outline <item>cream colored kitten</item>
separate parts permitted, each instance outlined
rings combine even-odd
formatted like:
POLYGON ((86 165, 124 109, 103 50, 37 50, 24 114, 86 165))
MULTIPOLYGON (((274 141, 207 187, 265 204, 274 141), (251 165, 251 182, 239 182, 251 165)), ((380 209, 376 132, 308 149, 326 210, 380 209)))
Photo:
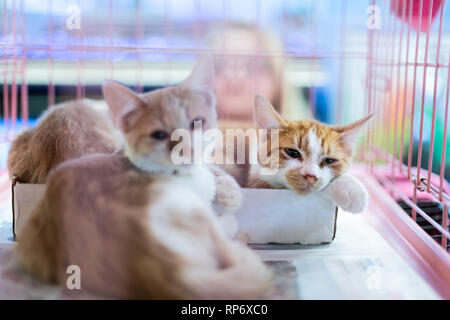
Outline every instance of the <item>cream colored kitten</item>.
POLYGON ((105 82, 104 87, 104 97, 111 109, 117 125, 122 131, 128 142, 125 146, 125 154, 136 167, 149 172, 163 172, 167 173, 176 172, 180 176, 186 176, 197 179, 203 179, 204 186, 200 193, 209 202, 213 201, 225 210, 219 211, 223 227, 231 238, 235 237, 237 229, 233 221, 233 217, 228 215, 238 209, 242 201, 242 194, 239 186, 233 178, 217 166, 189 165, 174 164, 172 160, 172 152, 178 143, 177 141, 171 141, 171 135, 174 130, 183 129, 193 132, 195 121, 201 121, 203 130, 208 130, 217 126, 215 102, 213 67, 210 58, 204 58, 197 65, 188 79, 169 95, 164 91, 157 90, 147 94, 139 95, 125 87, 115 82, 105 82), (150 106, 149 111, 141 106, 150 106), (186 93, 180 89, 191 89, 186 93), (153 128, 152 132, 148 132, 149 128, 153 128))
MULTIPOLYGON (((111 113, 105 101, 84 99, 59 104, 51 107, 40 117, 36 127, 25 131, 13 141, 8 158, 8 169, 10 176, 16 176, 23 183, 45 183, 48 173, 62 162, 89 154, 100 153, 111 153, 120 148, 123 142, 118 130, 114 127, 111 113)), ((185 100, 178 99, 176 94, 167 95, 165 91, 157 91, 141 95, 135 94, 125 87, 115 82, 107 82, 104 86, 105 98, 114 111, 124 104, 131 108, 133 102, 153 104, 159 104, 148 119, 150 125, 156 126, 167 134, 174 130, 176 124, 171 118, 182 117, 186 128, 190 129, 194 120, 200 120, 204 129, 213 128, 217 125, 216 117, 213 68, 210 57, 203 57, 196 65, 188 79, 181 84, 180 88, 196 88, 188 92, 185 100), (186 99, 193 105, 189 106, 181 105, 186 99), (182 108, 187 111, 181 114, 178 108, 182 108), (205 111, 204 106, 210 106, 205 111), (199 90, 205 94, 198 94, 199 90)), ((229 212, 235 211, 240 205, 242 200, 241 190, 233 178, 217 167, 212 166, 208 168, 215 176, 214 185, 205 195, 209 201, 213 198, 215 203, 229 212)), ((149 171, 175 170, 174 166, 169 160, 170 154, 167 148, 169 137, 160 141, 149 142, 147 147, 154 147, 154 153, 144 157, 140 155, 139 150, 135 152, 129 148, 125 150, 127 155, 135 165, 149 171)), ((132 116, 141 116, 138 110, 129 114, 123 125, 133 121, 132 116)), ((140 127, 133 128, 136 135, 140 127)), ((138 125, 148 125, 140 121, 138 125)), ((149 139, 151 133, 145 132, 149 139)), ((183 170, 177 165, 176 170, 183 170)), ((139 148, 143 147, 141 142, 139 148)))
POLYGON ((67 160, 80 157, 84 155, 96 153, 113 153, 121 143, 120 135, 114 127, 105 102, 86 99, 79 101, 71 101, 52 106, 40 117, 35 128, 28 129, 15 138, 12 143, 8 157, 8 169, 10 176, 16 176, 21 181, 27 183, 44 183, 49 171, 61 163, 67 160))

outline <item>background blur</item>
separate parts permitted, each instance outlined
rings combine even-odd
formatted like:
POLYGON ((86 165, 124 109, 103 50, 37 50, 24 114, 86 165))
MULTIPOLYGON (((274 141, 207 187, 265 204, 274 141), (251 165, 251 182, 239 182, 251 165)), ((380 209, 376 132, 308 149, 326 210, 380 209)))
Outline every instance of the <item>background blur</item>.
MULTIPOLYGON (((391 68, 378 68, 378 72, 368 75, 368 62, 377 63, 373 56, 381 58, 379 65, 398 55, 398 41, 403 40, 401 56, 405 55, 407 28, 400 18, 399 3, 408 1, 378 1, 380 29, 369 30, 367 23, 373 13, 368 9, 372 1, 350 0, 282 0, 165 1, 145 0, 96 1, 78 0, 1 0, 0 5, 0 69, 0 78, 3 82, 1 103, 3 144, 2 163, 4 163, 9 140, 25 125, 33 125, 34 121, 48 105, 76 98, 101 98, 101 84, 104 79, 116 79, 139 91, 145 91, 180 82, 187 76, 196 58, 203 53, 211 53, 215 59, 219 117, 224 120, 251 120, 254 94, 265 94, 285 116, 291 119, 314 118, 329 123, 347 123, 369 113, 367 79, 371 76, 371 84, 400 92, 384 101, 376 101, 383 113, 382 121, 391 121, 390 116, 394 117, 394 104, 401 99, 422 101, 422 80, 411 84, 412 70, 407 77, 403 75, 408 65, 391 68), (5 100, 6 87, 10 94, 5 100)), ((433 170, 438 171, 444 140, 443 127, 448 68, 441 68, 436 83, 436 126, 433 170)), ((427 55, 428 63, 448 64, 450 43, 449 6, 444 8, 439 62, 436 57, 439 24, 434 14, 427 55)), ((427 71, 424 107, 423 168, 427 168, 427 151, 429 147, 434 91, 434 70, 428 67, 427 71)), ((415 61, 416 31, 411 26, 408 59, 415 61)), ((425 38, 421 32, 416 61, 423 62, 425 54, 425 38)), ((383 144, 387 149, 392 148, 394 134, 392 132, 383 144)), ((413 131, 413 149, 417 148, 416 142, 419 131, 417 122, 413 131)), ((418 66, 416 77, 421 80, 424 68, 418 66)), ((435 0, 433 6, 439 9, 443 1, 435 0)), ((445 175, 449 179, 450 170, 446 170, 445 175)), ((420 112, 420 104, 413 111, 420 112)))

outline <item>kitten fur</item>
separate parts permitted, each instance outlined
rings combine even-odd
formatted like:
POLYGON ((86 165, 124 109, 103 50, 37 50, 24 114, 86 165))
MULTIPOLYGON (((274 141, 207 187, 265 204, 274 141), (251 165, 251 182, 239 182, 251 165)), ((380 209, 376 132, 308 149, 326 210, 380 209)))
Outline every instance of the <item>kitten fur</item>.
MULTIPOLYGON (((192 169, 192 165, 174 164, 171 158, 172 150, 179 143, 170 139, 170 134, 177 129, 184 129, 193 131, 194 121, 200 120, 204 131, 217 127, 217 119, 213 67, 211 59, 204 56, 196 65, 190 76, 180 86, 157 90, 141 95, 136 94, 124 86, 112 81, 104 82, 104 96, 110 107, 116 124, 121 130, 127 142, 124 146, 126 155, 134 165, 146 171, 170 173, 176 171, 182 171, 187 168, 192 169), (160 140, 151 138, 151 134, 157 131, 168 133, 166 139, 160 140)), ((217 166, 208 166, 209 172, 214 174, 214 186, 210 188, 210 192, 203 195, 223 208, 225 213, 231 213, 240 207, 242 200, 242 195, 240 187, 233 177, 217 166)), ((232 231, 229 236, 234 236, 232 231)))
MULTIPOLYGON (((270 169, 271 164, 265 159, 258 158, 258 164, 249 166, 228 166, 224 169, 236 177, 242 175, 242 171, 248 170, 246 179, 239 179, 245 182, 245 187, 256 188, 288 188, 301 195, 311 192, 320 192, 332 199, 343 209, 355 213, 364 210, 368 198, 366 190, 359 181, 348 173, 354 152, 356 140, 363 126, 373 115, 368 116, 351 124, 343 126, 331 126, 315 121, 306 120, 300 121, 289 121, 282 118, 275 110, 267 99, 261 96, 255 96, 255 120, 259 129, 267 129, 269 133, 264 138, 267 143, 268 157, 272 157, 272 165, 278 169, 269 174, 262 174, 262 169, 270 169), (272 146, 269 137, 272 129, 279 129, 279 144, 272 146), (297 151, 300 156, 296 158, 288 154, 289 149, 297 151), (326 163, 326 158, 332 159, 332 163, 326 163)), ((248 152, 258 153, 256 146, 250 146, 248 152)))
POLYGON ((203 185, 192 188, 177 177, 149 174, 138 169, 124 155, 92 155, 65 162, 49 175, 45 194, 20 232, 17 250, 22 265, 34 275, 44 280, 64 285, 67 279, 66 269, 70 264, 81 267, 81 288, 119 298, 182 299, 243 299, 264 297, 270 287, 270 275, 265 266, 252 251, 239 242, 229 240, 219 227, 214 213, 199 193, 203 185))
MULTIPOLYGON (((114 125, 111 113, 105 101, 98 101, 87 99, 66 102, 51 107, 40 117, 36 127, 24 131, 12 143, 8 157, 8 170, 11 177, 16 176, 22 183, 45 183, 47 175, 51 170, 64 161, 95 153, 111 153, 120 148, 123 143, 121 135, 114 125)), ((208 129, 217 126, 216 118, 213 67, 209 57, 203 57, 196 65, 188 79, 170 94, 159 90, 140 95, 135 94, 120 84, 110 81, 105 83, 105 92, 112 107, 117 109, 121 103, 148 103, 156 106, 138 121, 132 131, 133 139, 141 139, 141 127, 146 128, 148 120, 151 125, 158 126, 168 132, 174 129, 174 124, 170 117, 183 117, 189 121, 187 128, 191 125, 194 113, 197 119, 203 119, 203 128, 208 129), (172 102, 177 102, 178 92, 182 88, 192 87, 195 89, 185 91, 185 101, 192 104, 184 113, 176 114, 181 105, 171 105, 172 102), (195 106, 205 103, 211 106, 205 114, 197 111, 202 109, 195 106)), ((224 171, 217 167, 210 167, 216 177, 216 196, 213 201, 227 212, 233 212, 240 206, 242 199, 240 188, 236 181, 224 171)), ((165 146, 143 139, 139 148, 155 147, 155 155, 141 160, 138 155, 132 154, 130 150, 126 150, 133 162, 151 166, 150 170, 154 171, 163 170, 175 170, 174 166, 169 161, 169 153, 159 153, 159 148, 165 150, 165 146)), ((141 117, 141 108, 129 114, 120 126, 133 122, 132 117, 141 117)))
POLYGON ((65 283, 67 276, 65 270, 71 264, 77 265, 81 268, 83 288, 121 298, 196 299, 234 299, 263 297, 269 291, 271 275, 255 253, 240 243, 228 239, 220 227, 211 206, 216 184, 215 173, 201 165, 173 165, 170 155, 175 145, 170 139, 170 133, 177 128, 191 129, 194 120, 202 116, 203 128, 214 127, 216 118, 214 92, 211 85, 210 62, 200 62, 187 80, 177 87, 166 88, 140 95, 115 82, 106 82, 103 87, 104 95, 116 124, 123 134, 124 150, 111 155, 90 155, 62 163, 49 173, 45 194, 18 233, 17 254, 21 263, 29 272, 46 281, 65 283), (155 133, 167 132, 167 136, 155 133))
POLYGON ((12 143, 8 157, 8 170, 11 177, 15 176, 25 183, 44 183, 48 172, 62 162, 85 155, 95 153, 112 153, 120 143, 120 136, 114 126, 107 107, 103 102, 87 99, 67 102, 50 107, 40 118, 36 127, 26 130, 16 137, 12 143))

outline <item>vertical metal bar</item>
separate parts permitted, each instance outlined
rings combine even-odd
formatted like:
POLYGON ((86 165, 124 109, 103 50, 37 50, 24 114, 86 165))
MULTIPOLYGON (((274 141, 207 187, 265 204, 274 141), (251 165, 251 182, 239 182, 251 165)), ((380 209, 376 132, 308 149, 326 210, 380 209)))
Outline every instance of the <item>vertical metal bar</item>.
POLYGON ((197 0, 193 0, 194 2, 194 17, 193 36, 194 42, 196 47, 200 46, 199 45, 200 37, 200 29, 201 5, 201 1, 197 0))
MULTIPOLYGON (((380 58, 378 62, 378 71, 377 78, 378 78, 376 91, 379 98, 378 109, 379 110, 377 120, 376 127, 383 129, 377 131, 377 139, 379 144, 381 148, 385 148, 385 137, 388 126, 386 124, 386 106, 386 92, 387 90, 386 79, 388 72, 388 64, 389 40, 389 36, 392 32, 392 16, 386 6, 384 16, 389 16, 387 27, 382 29, 386 30, 383 36, 380 30, 380 39, 379 56, 380 58)), ((389 161, 388 157, 383 152, 383 161, 387 162, 389 161)))
MULTIPOLYGON (((378 84, 378 75, 379 71, 378 62, 380 58, 380 52, 381 32, 379 31, 375 34, 377 34, 376 41, 374 46, 375 58, 372 57, 372 70, 371 81, 369 89, 372 93, 371 94, 373 98, 372 108, 374 112, 379 114, 379 103, 377 103, 378 92, 377 88, 378 84)), ((374 170, 375 152, 374 154, 375 134, 376 125, 369 126, 370 144, 370 162, 369 171, 373 174, 374 170)), ((375 0, 373 2, 375 6, 375 0)))
MULTIPOLYGON (((259 0, 255 0, 254 3, 255 8, 254 13, 254 20, 253 22, 254 30, 259 30, 260 26, 261 3, 259 0)), ((256 92, 255 87, 255 80, 256 76, 254 73, 247 71, 250 75, 251 81, 249 91, 250 89, 249 95, 253 96, 256 92)), ((261 49, 263 44, 262 45, 261 40, 258 36, 257 39, 256 52, 254 52, 255 58, 260 56, 261 53, 263 53, 261 49)), ((282 108, 283 106, 281 105, 279 106, 276 107, 282 108)), ((277 54, 279 53, 275 53, 273 54, 277 54)), ((279 58, 274 58, 277 59, 279 58)))
MULTIPOLYGON (((228 0, 222 0, 222 20, 225 22, 227 22, 227 14, 228 0)), ((222 37, 222 50, 225 51, 226 49, 226 37, 222 37)))
POLYGON ((114 63, 113 58, 114 60, 114 35, 113 14, 113 0, 109 0, 108 9, 108 28, 109 44, 110 48, 108 57, 109 69, 109 73, 108 77, 113 80, 114 74, 114 63))
MULTIPOLYGON (((77 78, 76 95, 76 99, 78 100, 82 99, 83 95, 82 84, 81 75, 82 71, 82 59, 83 43, 81 31, 81 28, 76 30, 77 46, 77 66, 76 64, 77 72, 77 78)), ((80 0, 77 1, 79 9, 81 7, 80 4, 80 0)))
MULTIPOLYGON (((384 129, 379 132, 379 141, 382 148, 385 148, 386 144, 386 136, 388 136, 387 132, 389 128, 388 121, 389 117, 386 117, 386 101, 387 89, 386 78, 388 73, 389 63, 388 59, 389 47, 389 39, 392 32, 392 14, 386 9, 387 12, 384 14, 389 16, 388 22, 384 32, 383 41, 383 47, 380 56, 381 58, 379 62, 380 64, 380 81, 379 90, 378 88, 380 99, 380 113, 377 127, 384 129)), ((383 161, 388 162, 389 158, 385 156, 384 157, 383 161)))
POLYGON ((7 0, 3 0, 3 16, 4 40, 5 38, 4 45, 4 69, 3 92, 3 112, 4 122, 6 126, 9 119, 9 93, 8 72, 8 68, 9 52, 7 43, 8 35, 8 17, 7 4, 7 0))
POLYGON ((136 39, 137 47, 136 58, 137 62, 136 77, 136 91, 142 93, 143 91, 142 77, 143 67, 141 49, 142 49, 143 31, 143 24, 141 11, 142 9, 140 0, 136 1, 136 6, 135 11, 137 24, 136 25, 136 39))
MULTIPOLYGON (((386 77, 386 83, 390 87, 386 88, 385 99, 388 95, 387 104, 387 110, 388 114, 387 121, 388 127, 386 131, 385 140, 386 149, 389 153, 389 147, 391 135, 392 128, 391 127, 391 117, 390 113, 392 104, 392 93, 393 89, 392 82, 392 78, 391 76, 393 73, 394 55, 395 51, 397 27, 397 22, 393 13, 391 11, 390 15, 393 24, 390 42, 390 54, 388 54, 389 58, 387 60, 387 65, 385 77, 386 77)), ((391 157, 389 161, 394 161, 391 157)), ((386 105, 385 108, 386 111, 386 105)))
MULTIPOLYGON (((408 79, 409 61, 410 34, 411 29, 413 5, 413 0, 409 0, 409 19, 407 25, 407 40, 406 44, 405 65, 404 79, 403 98, 403 108, 402 112, 401 131, 401 138, 399 156, 399 169, 400 173, 403 173, 403 161, 404 145, 405 127, 407 98, 408 79)), ((412 97, 413 102, 415 97, 412 97)), ((411 135, 409 139, 412 139, 411 135)), ((411 110, 413 111, 413 107, 411 110)), ((406 3, 405 6, 406 8, 406 3)))
POLYGON ((424 58, 423 76, 422 87, 421 110, 421 114, 419 134, 419 143, 417 165, 417 173, 416 175, 418 184, 420 181, 421 163, 422 159, 423 137, 424 112, 425 104, 426 79, 426 74, 428 58, 429 40, 431 25, 432 14, 433 0, 430 0, 429 10, 428 23, 426 35, 425 53, 424 58))
MULTIPOLYGON (((419 22, 418 29, 416 35, 416 42, 415 53, 413 73, 413 85, 411 110, 410 129, 410 138, 408 152, 408 179, 412 178, 411 177, 411 166, 412 156, 413 136, 414 122, 415 112, 414 114, 415 108, 415 103, 416 83, 417 71, 418 51, 419 47, 420 33, 422 18, 421 19, 422 13, 423 2, 424 1, 420 0, 419 17, 420 17, 419 22)), ((415 211, 413 209, 413 216, 415 215, 415 211)))
POLYGON ((21 47, 22 47, 21 51, 22 55, 21 62, 21 114, 22 124, 26 126, 28 119, 28 90, 26 78, 26 66, 27 62, 26 53, 26 24, 24 10, 24 0, 21 0, 20 3, 21 28, 22 40, 21 47))
MULTIPOLYGON (((372 107, 372 97, 373 57, 374 29, 369 29, 369 34, 367 46, 368 54, 367 60, 368 66, 367 75, 365 81, 365 92, 364 101, 368 101, 367 114, 371 113, 372 107)), ((370 139, 369 135, 366 135, 364 143, 362 149, 363 154, 369 154, 369 143, 370 139)), ((341 100, 341 96, 343 77, 341 67, 340 74, 340 78, 338 92, 339 92, 338 99, 341 100)), ((340 29, 341 33, 340 38, 343 39, 344 37, 344 29, 342 25, 344 25, 344 17, 342 13, 341 22, 341 27, 340 29)), ((342 65, 344 60, 342 58, 340 61, 340 66, 342 65)), ((342 105, 338 104, 338 112, 341 113, 339 110, 342 105)), ((367 168, 370 169, 370 164, 367 162, 367 168)), ((372 0, 372 5, 374 5, 376 1, 372 0)), ((344 45, 341 41, 341 47, 344 47, 344 45)))
POLYGON ((55 104, 55 94, 54 79, 53 81, 54 75, 54 69, 53 46, 53 37, 54 33, 53 26, 53 16, 52 12, 53 2, 52 0, 48 0, 48 9, 47 7, 48 22, 49 34, 50 40, 48 44, 49 52, 49 57, 48 90, 48 106, 51 106, 55 104))
MULTIPOLYGON (((230 0, 222 0, 222 19, 226 24, 228 21, 229 1, 230 0)), ((227 37, 222 37, 221 42, 221 50, 220 54, 223 55, 223 59, 227 58, 226 55, 228 50, 227 45, 227 37)), ((221 112, 223 119, 228 119, 230 114, 230 112, 227 107, 222 107, 220 112, 221 112)))
MULTIPOLYGON (((336 123, 341 124, 343 119, 342 118, 342 96, 344 77, 344 59, 340 59, 339 63, 339 79, 337 92, 336 105, 337 108, 336 123)), ((346 31, 345 16, 347 4, 347 0, 342 0, 341 3, 340 33, 340 41, 339 50, 342 55, 345 46, 345 37, 346 31)), ((370 102, 370 96, 371 94, 370 85, 366 90, 368 89, 369 100, 370 102)), ((369 61, 369 68, 373 67, 372 66, 371 61, 369 61)), ((369 79, 366 79, 366 86, 367 84, 369 79)), ((369 33, 373 33, 373 30, 370 30, 369 33)), ((373 4, 376 0, 372 0, 373 4)), ((369 50, 369 54, 371 57, 371 53, 369 50)))
MULTIPOLYGON (((84 28, 80 27, 80 29, 78 29, 79 33, 79 37, 81 38, 81 42, 82 48, 80 57, 81 59, 80 81, 81 87, 81 98, 85 98, 86 97, 85 78, 85 55, 86 53, 84 48, 85 48, 84 28)), ((78 0, 79 8, 82 8, 82 0, 78 0)), ((81 10, 80 14, 80 18, 82 21, 82 11, 81 10)))
MULTIPOLYGON (((316 38, 315 17, 315 8, 314 1, 310 1, 310 24, 311 40, 312 38, 311 45, 312 51, 315 52, 316 48, 316 44, 314 40, 316 38)), ((312 112, 313 115, 317 113, 316 107, 316 91, 314 87, 310 86, 308 89, 309 95, 309 108, 312 112)), ((311 75, 312 63, 309 63, 308 70, 308 76, 310 79, 311 75)))
MULTIPOLYGON (((398 124, 398 112, 399 106, 400 74, 400 70, 402 50, 402 45, 403 31, 404 29, 402 21, 401 24, 401 28, 399 38, 398 62, 396 65, 397 69, 396 78, 396 90, 394 118, 394 134, 393 139, 394 137, 393 145, 392 154, 394 158, 397 153, 397 146, 398 124)), ((391 168, 391 178, 394 179, 395 169, 395 162, 393 160, 391 168)), ((402 20, 404 20, 406 10, 406 6, 404 3, 402 13, 402 20)), ((398 12, 400 1, 397 1, 397 11, 398 12)))
POLYGON ((167 52, 166 53, 166 61, 165 66, 167 70, 165 73, 166 78, 165 79, 165 85, 169 85, 171 83, 172 75, 172 58, 170 54, 170 49, 172 45, 172 26, 170 22, 170 15, 169 11, 170 1, 166 1, 164 6, 164 17, 165 29, 164 31, 169 51, 167 52))
POLYGON ((17 85, 16 81, 17 73, 17 64, 16 49, 17 29, 16 10, 15 1, 12 2, 11 21, 11 25, 13 37, 12 46, 12 54, 13 66, 12 70, 11 91, 11 114, 12 126, 15 127, 17 118, 17 85))
MULTIPOLYGON (((434 143, 435 133, 436 111, 437 90, 438 82, 439 62, 440 54, 441 38, 443 15, 444 8, 442 5, 440 12, 438 37, 435 67, 433 98, 432 124, 431 133, 429 153, 428 166, 428 173, 427 177, 428 181, 427 192, 430 192, 431 178, 431 174, 433 163, 434 143)), ((431 25, 431 21, 429 24, 431 25)))
MULTIPOLYGON (((419 21, 416 39, 415 59, 414 62, 413 83, 412 106, 411 118, 410 135, 410 140, 408 154, 408 179, 411 175, 411 166, 412 152, 413 134, 415 101, 416 81, 417 67, 418 51, 420 36, 421 24, 422 20, 423 2, 424 1, 420 0, 419 21)), ((417 202, 417 188, 416 184, 420 182, 417 179, 413 187, 413 200, 416 205, 417 202)), ((412 219, 416 222, 416 210, 412 207, 412 219)))
POLYGON ((440 179, 439 196, 439 200, 443 201, 442 200, 442 198, 444 179, 445 166, 446 158, 447 136, 448 115, 449 103, 450 80, 450 49, 449 51, 448 63, 447 72, 447 81, 446 92, 445 105, 444 118, 443 116, 444 121, 443 136, 442 150, 440 166, 440 179))

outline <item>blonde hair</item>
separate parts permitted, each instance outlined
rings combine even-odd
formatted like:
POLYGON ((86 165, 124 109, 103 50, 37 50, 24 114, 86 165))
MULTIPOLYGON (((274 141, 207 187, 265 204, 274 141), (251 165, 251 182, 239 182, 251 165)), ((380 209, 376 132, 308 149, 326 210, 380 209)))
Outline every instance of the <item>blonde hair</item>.
POLYGON ((284 117, 289 120, 293 120, 310 119, 312 116, 307 104, 297 89, 291 84, 287 78, 285 70, 286 61, 285 56, 285 49, 280 37, 275 33, 269 30, 260 28, 246 23, 238 22, 227 23, 218 25, 211 33, 208 40, 210 47, 213 51, 213 55, 220 54, 225 50, 224 46, 226 45, 223 40, 226 34, 237 31, 250 33, 257 40, 258 46, 257 54, 261 55, 266 58, 269 63, 271 73, 275 80, 276 86, 275 91, 275 95, 271 102, 277 111, 284 117))

